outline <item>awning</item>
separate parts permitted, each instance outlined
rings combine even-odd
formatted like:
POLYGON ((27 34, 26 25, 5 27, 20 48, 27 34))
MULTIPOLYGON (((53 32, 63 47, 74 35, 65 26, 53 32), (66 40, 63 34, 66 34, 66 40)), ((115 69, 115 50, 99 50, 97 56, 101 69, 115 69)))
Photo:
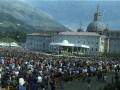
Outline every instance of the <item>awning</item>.
POLYGON ((65 46, 76 47, 80 47, 89 48, 89 46, 80 44, 76 44, 68 43, 68 41, 67 40, 63 40, 62 43, 53 43, 55 42, 50 43, 50 45, 63 46, 65 46))
POLYGON ((9 44, 11 45, 10 46, 16 47, 20 47, 17 43, 13 42, 9 44))

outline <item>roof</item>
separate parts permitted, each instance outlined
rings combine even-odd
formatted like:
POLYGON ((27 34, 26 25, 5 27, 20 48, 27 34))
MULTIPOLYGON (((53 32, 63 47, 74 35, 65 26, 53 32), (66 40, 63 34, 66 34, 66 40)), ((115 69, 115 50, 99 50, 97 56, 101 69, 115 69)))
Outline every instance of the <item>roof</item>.
POLYGON ((105 30, 106 28, 102 22, 98 21, 94 21, 92 22, 88 25, 87 30, 89 32, 100 32, 105 30))
POLYGON ((70 43, 66 40, 63 40, 62 43, 53 43, 55 42, 50 43, 50 45, 63 46, 67 46, 76 47, 80 47, 89 48, 89 46, 80 44, 76 44, 70 43))
POLYGON ((16 47, 20 47, 17 43, 13 42, 12 43, 0 42, 0 46, 11 46, 16 47))
POLYGON ((11 45, 10 46, 20 47, 19 46, 17 43, 13 42, 9 44, 11 45))
POLYGON ((110 30, 108 31, 104 31, 107 32, 120 32, 120 30, 110 30))
POLYGON ((37 33, 33 33, 31 34, 27 34, 27 36, 51 36, 51 34, 45 34, 37 33))
POLYGON ((101 36, 99 34, 92 32, 60 32, 59 35, 76 35, 89 36, 101 36))
POLYGON ((48 29, 46 30, 42 30, 39 32, 64 32, 68 30, 54 30, 48 29))

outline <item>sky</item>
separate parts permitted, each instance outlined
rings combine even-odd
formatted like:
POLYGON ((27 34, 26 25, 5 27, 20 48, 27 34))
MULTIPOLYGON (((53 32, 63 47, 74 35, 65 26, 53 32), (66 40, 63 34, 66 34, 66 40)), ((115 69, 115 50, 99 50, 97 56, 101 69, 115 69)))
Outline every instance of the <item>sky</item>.
POLYGON ((120 9, 120 0, 20 0, 22 1, 30 4, 39 9, 40 9, 45 12, 52 16, 53 18, 59 22, 73 31, 77 30, 80 26, 80 23, 83 29, 86 30, 88 25, 93 21, 94 15, 95 10, 96 12, 97 5, 99 5, 99 9, 102 15, 101 20, 101 22, 103 22, 105 26, 108 24, 108 27, 113 30, 120 30, 120 24, 119 26, 120 20, 120 12, 119 7, 120 9))

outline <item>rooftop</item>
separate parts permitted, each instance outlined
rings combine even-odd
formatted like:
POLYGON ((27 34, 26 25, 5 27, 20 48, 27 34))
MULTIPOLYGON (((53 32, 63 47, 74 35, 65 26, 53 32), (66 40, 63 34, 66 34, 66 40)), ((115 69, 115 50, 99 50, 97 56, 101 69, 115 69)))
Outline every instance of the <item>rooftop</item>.
POLYGON ((107 32, 120 32, 120 30, 110 30, 108 31, 104 31, 107 32))
POLYGON ((93 32, 60 32, 59 35, 78 35, 91 36, 102 36, 98 34, 93 32))
POLYGON ((37 33, 33 33, 31 34, 27 34, 27 36, 51 36, 51 34, 45 34, 37 33))

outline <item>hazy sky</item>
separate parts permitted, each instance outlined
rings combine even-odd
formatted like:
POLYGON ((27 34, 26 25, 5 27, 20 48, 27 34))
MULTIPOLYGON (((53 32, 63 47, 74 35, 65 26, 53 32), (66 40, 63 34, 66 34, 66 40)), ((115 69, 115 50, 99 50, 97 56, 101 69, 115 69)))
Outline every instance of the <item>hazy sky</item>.
POLYGON ((99 4, 99 9, 102 15, 101 20, 104 24, 105 25, 109 24, 108 25, 108 26, 110 29, 117 30, 119 29, 120 31, 120 9, 119 11, 120 5, 120 0, 22 0, 20 1, 24 1, 32 5, 37 8, 38 8, 52 16, 52 17, 56 20, 67 27, 68 27, 73 30, 75 30, 79 28, 81 23, 82 27, 85 31, 89 23, 93 21, 94 15, 94 13, 96 10, 97 5, 99 4))

